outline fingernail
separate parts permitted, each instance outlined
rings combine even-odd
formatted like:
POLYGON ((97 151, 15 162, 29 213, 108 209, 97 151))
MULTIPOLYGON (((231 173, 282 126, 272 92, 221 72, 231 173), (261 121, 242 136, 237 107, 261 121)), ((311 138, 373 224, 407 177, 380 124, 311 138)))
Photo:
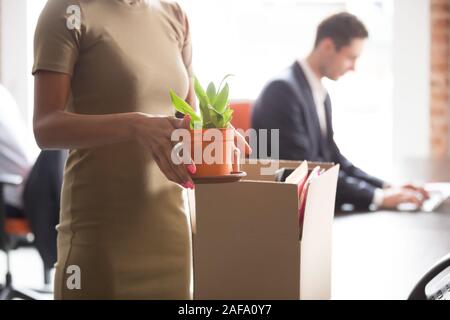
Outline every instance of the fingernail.
POLYGON ((195 189, 195 185, 192 183, 194 182, 188 181, 186 182, 185 182, 181 184, 184 188, 189 189, 195 189))
POLYGON ((195 187, 193 183, 194 182, 189 181, 186 183, 187 187, 187 188, 192 189, 196 188, 195 187))
POLYGON ((185 119, 189 120, 187 121, 190 122, 191 120, 191 119, 190 115, 185 115, 185 119))
POLYGON ((194 164, 189 164, 187 167, 187 171, 188 169, 189 173, 194 174, 196 173, 196 166, 194 164))

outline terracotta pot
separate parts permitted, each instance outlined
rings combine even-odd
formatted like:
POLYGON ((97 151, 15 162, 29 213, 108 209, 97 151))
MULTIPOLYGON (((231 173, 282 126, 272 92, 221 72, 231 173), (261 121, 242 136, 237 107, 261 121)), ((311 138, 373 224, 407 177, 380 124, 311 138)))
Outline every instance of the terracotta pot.
POLYGON ((237 162, 238 157, 236 157, 237 149, 234 143, 234 129, 202 129, 200 130, 190 130, 191 138, 191 156, 196 166, 196 172, 192 177, 219 176, 228 175, 236 169, 235 165, 233 169, 233 163, 237 162))

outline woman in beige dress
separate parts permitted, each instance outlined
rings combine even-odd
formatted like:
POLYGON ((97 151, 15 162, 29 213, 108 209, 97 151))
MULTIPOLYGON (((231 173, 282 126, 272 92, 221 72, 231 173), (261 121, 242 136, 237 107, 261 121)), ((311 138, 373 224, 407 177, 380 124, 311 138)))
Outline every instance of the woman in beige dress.
POLYGON ((191 67, 191 46, 188 21, 185 14, 176 3, 164 0, 49 0, 40 17, 36 31, 33 73, 35 77, 35 102, 34 129, 37 142, 41 148, 55 149, 59 148, 70 149, 70 154, 65 168, 58 238, 58 255, 55 280, 55 299, 190 299, 190 237, 182 199, 183 186, 191 189, 194 185, 188 173, 196 170, 194 165, 175 165, 169 160, 172 147, 170 136, 174 128, 188 128, 187 121, 174 118, 168 91, 172 89, 192 104, 191 67))

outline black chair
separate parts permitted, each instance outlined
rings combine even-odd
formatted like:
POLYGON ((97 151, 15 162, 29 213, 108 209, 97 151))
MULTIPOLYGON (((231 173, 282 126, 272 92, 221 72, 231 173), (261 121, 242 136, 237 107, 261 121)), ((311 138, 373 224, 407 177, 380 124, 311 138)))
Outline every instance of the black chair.
POLYGON ((50 273, 57 259, 57 235, 56 226, 59 222, 60 198, 64 167, 68 154, 68 150, 42 150, 28 176, 23 193, 24 213, 29 223, 31 230, 34 235, 34 240, 33 244, 38 251, 42 259, 44 267, 44 282, 47 286, 50 282, 50 273))
POLYGON ((0 300, 24 299, 25 300, 38 300, 38 294, 30 290, 22 289, 18 289, 13 286, 13 281, 10 269, 10 250, 14 249, 16 245, 12 235, 6 232, 6 222, 7 220, 5 210, 5 206, 3 192, 5 185, 18 185, 22 182, 22 178, 19 176, 3 174, 0 174, 0 249, 4 250, 6 254, 6 269, 5 282, 3 286, 0 286, 0 300))
POLYGON ((429 269, 416 285, 410 294, 407 300, 435 300, 450 299, 450 254, 448 254, 439 261, 429 269), (427 295, 426 289, 428 284, 430 284, 434 280, 436 280, 438 289, 431 292, 427 295))

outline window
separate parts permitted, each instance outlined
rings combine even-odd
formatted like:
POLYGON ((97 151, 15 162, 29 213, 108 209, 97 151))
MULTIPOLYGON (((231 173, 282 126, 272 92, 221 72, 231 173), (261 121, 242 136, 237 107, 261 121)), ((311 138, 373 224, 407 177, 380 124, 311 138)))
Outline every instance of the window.
MULTIPOLYGON (((393 0, 245 0, 178 0, 189 15, 194 47, 194 66, 197 76, 203 81, 211 80, 218 81, 225 75, 231 73, 235 75, 231 80, 231 96, 234 100, 255 99, 267 80, 292 63, 296 58, 306 56, 313 44, 316 27, 321 20, 332 13, 344 10, 352 12, 362 19, 369 30, 370 38, 358 63, 356 72, 345 76, 337 82, 324 81, 333 101, 333 119, 336 139, 343 153, 356 164, 371 172, 377 173, 379 167, 390 168, 392 160, 392 85, 393 81, 392 66, 393 43, 392 30, 393 0)), ((3 0, 3 12, 13 9, 14 15, 7 19, 3 34, 9 34, 8 39, 15 39, 16 44, 9 49, 4 45, 7 39, 3 39, 3 51, 7 51, 3 66, 10 65, 6 70, 2 70, 3 79, 10 83, 9 87, 31 124, 33 84, 30 72, 32 64, 32 42, 36 20, 46 0, 3 0), (20 52, 27 52, 27 67, 19 60, 20 52), (21 83, 22 79, 26 84, 25 88, 21 83), (20 10, 26 10, 25 16, 20 10)))
POLYGON ((337 82, 324 81, 333 101, 333 119, 336 139, 343 153, 356 164, 372 172, 377 172, 380 166, 390 167, 392 160, 392 27, 393 4, 391 0, 338 0, 334 1, 322 0, 310 1, 299 0, 179 0, 189 17, 194 48, 194 71, 201 81, 218 81, 229 72, 235 75, 231 82, 231 97, 236 100, 247 99, 252 100, 256 98, 266 81, 288 66, 297 58, 306 56, 312 48, 317 24, 328 15, 345 10, 355 14, 366 24, 370 34, 370 38, 358 63, 356 73, 348 74, 337 82))
MULTIPOLYGON (((29 131, 29 135, 32 136, 33 91, 34 86, 31 72, 33 61, 33 39, 35 26, 39 15, 47 0, 3 0, 0 2, 1 8, 1 82, 8 90, 12 94, 29 131)), ((30 146, 30 151, 36 154, 40 151, 36 144, 30 146)))

